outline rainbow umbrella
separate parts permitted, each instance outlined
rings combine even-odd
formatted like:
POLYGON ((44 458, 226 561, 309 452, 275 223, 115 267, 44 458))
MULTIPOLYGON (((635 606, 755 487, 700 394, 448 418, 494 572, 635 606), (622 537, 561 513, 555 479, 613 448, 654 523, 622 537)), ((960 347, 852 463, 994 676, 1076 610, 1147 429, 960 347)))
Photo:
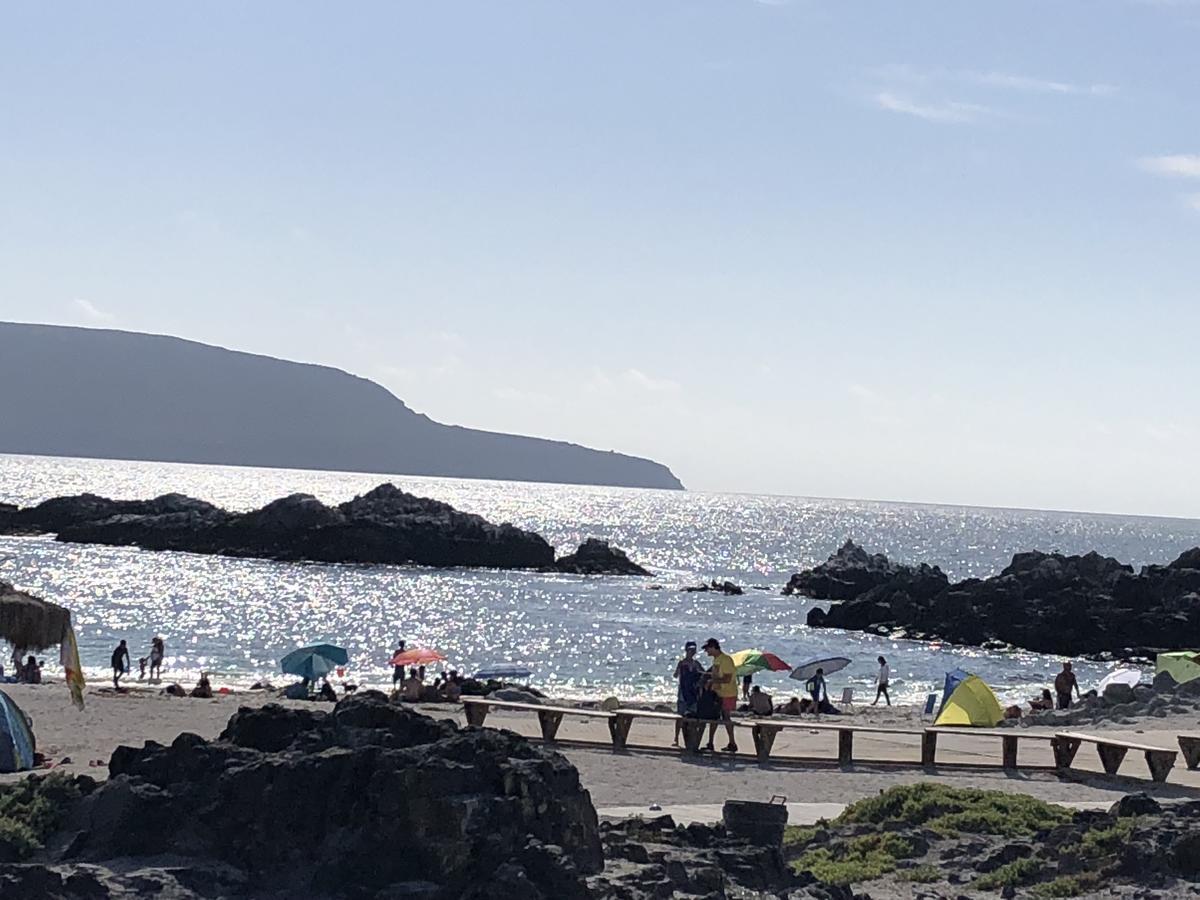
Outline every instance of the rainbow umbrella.
POLYGON ((446 658, 437 651, 430 648, 412 648, 395 654, 391 660, 392 667, 403 666, 408 667, 426 665, 438 662, 444 662, 446 658))
POLYGON ((786 671, 791 669, 790 665, 772 653, 754 649, 749 649, 736 652, 731 655, 736 667, 736 676, 741 677, 763 671, 786 671))

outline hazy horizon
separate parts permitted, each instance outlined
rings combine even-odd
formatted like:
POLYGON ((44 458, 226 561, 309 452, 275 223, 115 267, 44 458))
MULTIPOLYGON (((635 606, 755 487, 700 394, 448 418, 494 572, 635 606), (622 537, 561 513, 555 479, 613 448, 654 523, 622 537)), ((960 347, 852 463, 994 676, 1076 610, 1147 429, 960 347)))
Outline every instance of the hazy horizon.
POLYGON ((1200 4, 1176 0, 1070 0, 986 8, 930 2, 852 6, 805 0, 576 4, 521 0, 508 4, 364 3, 348 10, 276 1, 235 8, 83 3, 10 9, 0 43, 9 130, 0 152, 0 319, 159 333, 268 356, 331 366, 373 380, 437 422, 560 440, 657 459, 691 490, 1197 518, 1200 361, 1193 346, 1200 321, 1200 139, 1196 44, 1200 4))

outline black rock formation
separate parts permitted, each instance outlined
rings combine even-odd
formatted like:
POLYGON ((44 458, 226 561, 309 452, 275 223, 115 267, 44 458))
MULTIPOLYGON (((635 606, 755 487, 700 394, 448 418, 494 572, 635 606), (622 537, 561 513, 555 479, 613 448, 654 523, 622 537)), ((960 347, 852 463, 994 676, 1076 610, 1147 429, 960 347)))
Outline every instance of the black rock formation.
POLYGON ((51 844, 57 862, 106 866, 115 860, 151 860, 169 854, 178 862, 169 870, 176 880, 224 883, 220 891, 198 895, 344 897, 499 898, 492 881, 523 883, 526 898, 583 898, 589 896, 584 878, 601 871, 603 860, 596 813, 574 767, 564 758, 503 730, 461 729, 408 711, 373 691, 341 701, 331 713, 277 706, 239 710, 217 741, 183 733, 169 746, 121 747, 112 755, 109 780, 81 801, 51 844))
POLYGON ((739 596, 745 593, 743 588, 732 582, 727 580, 721 583, 713 579, 707 584, 702 583, 698 585, 687 585, 680 588, 681 592, 696 593, 714 592, 732 596, 739 596))
POLYGON ((1067 655, 1148 655, 1160 650, 1193 646, 1200 631, 1200 550, 1189 550, 1168 566, 1148 565, 1136 574, 1130 566, 1094 553, 1078 556, 1029 552, 1015 555, 1011 564, 996 576, 951 584, 935 566, 898 566, 877 555, 864 562, 865 553, 855 546, 852 553, 840 553, 823 567, 793 576, 791 584, 804 586, 825 597, 842 600, 827 610, 810 610, 808 625, 904 635, 922 639, 937 638, 971 646, 997 642, 1040 652, 1067 655))
POLYGON ((507 524, 495 525, 476 515, 464 513, 445 503, 408 494, 386 483, 362 495, 332 508, 305 494, 290 495, 247 513, 230 513, 205 502, 173 493, 148 501, 116 501, 88 494, 50 499, 31 508, 0 510, 0 534, 56 533, 59 541, 95 544, 136 546, 152 550, 168 550, 292 561, 303 560, 334 563, 378 563, 537 569, 553 565, 554 550, 542 537, 507 524))
POLYGON ((683 489, 668 467, 650 460, 561 442, 444 425, 417 413, 380 385, 336 369, 233 351, 171 337, 98 329, 0 323, 0 447, 0 452, 404 474, 683 489))
POLYGON ((923 580, 949 582, 938 567, 921 566, 916 568, 894 563, 882 554, 869 554, 852 540, 848 541, 824 563, 814 568, 793 575, 783 590, 784 595, 799 594, 822 600, 846 600, 856 598, 872 588, 883 585, 897 578, 917 576, 923 580))
POLYGON ((578 548, 575 553, 564 556, 556 560, 553 567, 555 571, 569 574, 592 575, 625 575, 648 576, 653 574, 630 560, 624 551, 611 547, 607 541, 588 537, 578 548))

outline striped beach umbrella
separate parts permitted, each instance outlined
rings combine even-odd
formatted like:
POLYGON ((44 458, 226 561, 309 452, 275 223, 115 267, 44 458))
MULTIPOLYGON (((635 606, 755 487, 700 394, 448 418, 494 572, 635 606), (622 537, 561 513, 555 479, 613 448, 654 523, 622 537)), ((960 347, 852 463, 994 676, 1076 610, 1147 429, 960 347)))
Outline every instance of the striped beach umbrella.
POLYGON ((754 649, 748 649, 732 653, 731 657, 735 663, 737 676, 741 677, 763 671, 787 671, 791 669, 790 665, 772 653, 754 649))

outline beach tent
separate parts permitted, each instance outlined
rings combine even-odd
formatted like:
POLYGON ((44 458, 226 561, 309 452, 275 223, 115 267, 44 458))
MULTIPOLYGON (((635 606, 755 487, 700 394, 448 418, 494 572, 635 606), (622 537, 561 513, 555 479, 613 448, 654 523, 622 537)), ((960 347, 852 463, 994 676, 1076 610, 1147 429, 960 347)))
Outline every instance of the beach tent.
POLYGON ((1096 689, 1098 694, 1103 695, 1107 687, 1111 684, 1121 684, 1126 685, 1132 688, 1138 685, 1141 680, 1141 673, 1138 669, 1124 668, 1109 673, 1099 682, 1096 689))
POLYGON ((1172 676, 1176 682, 1181 684, 1195 679, 1200 678, 1200 652, 1194 651, 1176 651, 1178 652, 1159 653, 1156 658, 1156 674, 1166 672, 1172 676))
POLYGON ((8 773, 32 769, 34 764, 35 740, 28 719, 16 703, 4 692, 0 690, 0 773, 8 773))
POLYGON ((947 674, 944 698, 941 709, 935 722, 935 726, 954 726, 993 727, 1003 720, 1003 710, 989 686, 976 676, 959 670, 947 674))

